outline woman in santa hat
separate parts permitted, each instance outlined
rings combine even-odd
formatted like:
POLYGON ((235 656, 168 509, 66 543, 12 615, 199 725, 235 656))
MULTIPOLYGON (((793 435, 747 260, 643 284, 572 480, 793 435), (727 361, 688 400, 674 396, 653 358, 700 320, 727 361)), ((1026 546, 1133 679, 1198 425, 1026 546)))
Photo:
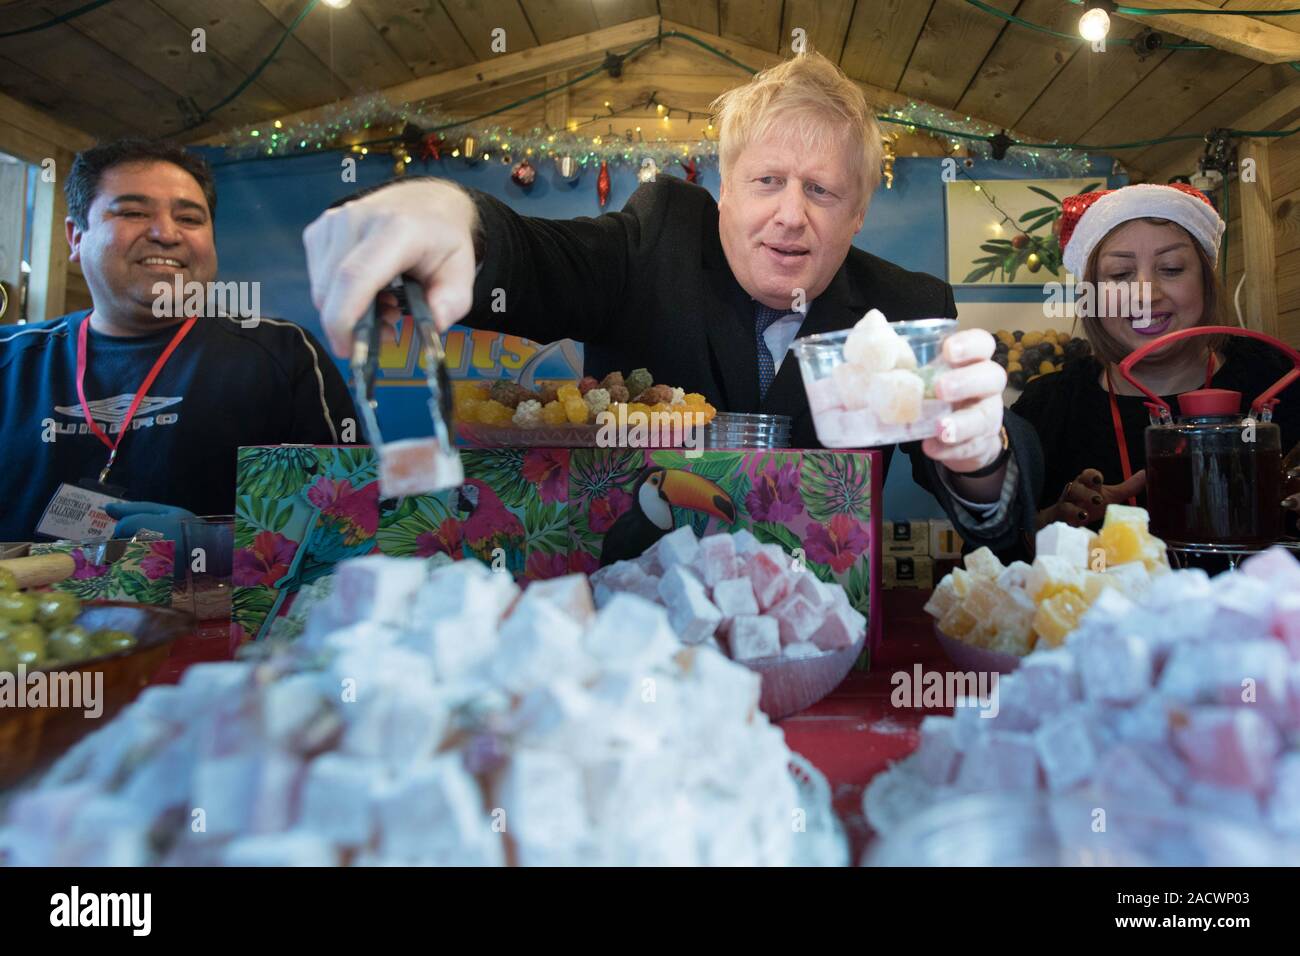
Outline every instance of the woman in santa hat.
MULTIPOLYGON (((1062 371, 1030 381, 1012 410, 1033 424, 1043 445, 1045 475, 1038 526, 1057 520, 1080 526, 1099 523, 1109 503, 1145 503, 1145 429, 1150 421, 1144 398, 1119 372, 1119 363, 1132 352, 1161 335, 1199 325, 1238 324, 1223 321, 1225 296, 1215 270, 1225 224, 1207 196, 1188 185, 1141 184, 1065 198, 1060 235, 1065 267, 1097 292, 1104 283, 1150 283, 1150 314, 1137 316, 1088 316, 1079 318, 1094 355, 1067 362, 1062 371)), ((1286 372, 1291 363, 1262 343, 1244 338, 1203 336, 1171 344, 1152 353, 1134 368, 1133 375, 1171 403, 1177 394, 1203 387, 1239 390, 1248 401, 1286 372)), ((1281 392, 1273 419, 1280 427, 1284 453, 1300 441, 1300 386, 1300 382, 1281 392)))

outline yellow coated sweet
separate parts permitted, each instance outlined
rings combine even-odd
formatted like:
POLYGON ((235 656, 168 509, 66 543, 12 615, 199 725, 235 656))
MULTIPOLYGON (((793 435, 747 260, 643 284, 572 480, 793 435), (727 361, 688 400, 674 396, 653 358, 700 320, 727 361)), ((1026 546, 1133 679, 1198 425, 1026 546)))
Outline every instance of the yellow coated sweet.
POLYGON ((581 394, 576 385, 569 384, 560 387, 557 391, 558 400, 565 403, 573 399, 581 400, 581 394))
MULTIPOLYGON (((1099 544, 1105 550, 1107 566, 1142 560, 1148 549, 1149 535, 1145 529, 1132 523, 1111 523, 1107 521, 1099 535, 1099 544)), ((1109 506, 1108 511, 1115 506, 1109 506)))
POLYGON ((487 400, 489 396, 490 384, 484 381, 464 380, 451 382, 454 403, 458 403, 463 400, 470 399, 481 401, 487 400))
POLYGON ((476 409, 477 421, 483 424, 499 426, 511 424, 514 413, 512 409, 494 400, 489 400, 484 402, 476 409))
POLYGON ((468 398, 458 398, 454 406, 453 413, 454 417, 464 421, 471 422, 476 420, 480 407, 485 403, 481 400, 468 398))
POLYGON ((705 405, 706 401, 705 397, 699 393, 685 393, 684 400, 687 405, 705 405))
POLYGON ((564 406, 558 401, 552 401, 543 406, 542 413, 542 418, 545 423, 552 426, 565 424, 568 420, 564 406))
POLYGON ((716 408, 712 405, 705 403, 700 409, 704 415, 706 424, 713 420, 717 413, 716 408))
POLYGON ((1069 633, 1073 631, 1088 607, 1086 600, 1079 592, 1073 589, 1063 589, 1040 603, 1033 619, 1033 627, 1040 641, 1051 647, 1060 647, 1069 633))
MULTIPOLYGON (((562 398, 564 411, 569 422, 575 424, 586 424, 589 410, 585 402, 579 397, 562 398)), ((577 391, 574 387, 573 392, 576 397, 577 391)))

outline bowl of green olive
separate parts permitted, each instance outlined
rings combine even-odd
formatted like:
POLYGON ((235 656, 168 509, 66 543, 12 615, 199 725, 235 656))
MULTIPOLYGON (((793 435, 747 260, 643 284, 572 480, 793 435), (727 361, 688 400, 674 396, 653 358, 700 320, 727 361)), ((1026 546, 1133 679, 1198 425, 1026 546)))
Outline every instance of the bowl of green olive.
POLYGON ((45 765, 82 736, 102 725, 143 690, 169 655, 173 641, 193 631, 193 616, 173 609, 124 602, 102 601, 82 602, 69 592, 16 589, 12 576, 0 568, 0 788, 12 784, 33 769, 45 765))

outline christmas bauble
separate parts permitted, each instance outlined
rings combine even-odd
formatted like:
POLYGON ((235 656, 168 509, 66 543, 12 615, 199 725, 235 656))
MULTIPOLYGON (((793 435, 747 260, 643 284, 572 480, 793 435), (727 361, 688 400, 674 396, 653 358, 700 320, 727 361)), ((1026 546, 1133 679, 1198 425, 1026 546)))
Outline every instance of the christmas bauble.
POLYGON ((575 182, 579 175, 579 168, 575 158, 569 155, 559 157, 556 161, 557 170, 562 178, 569 183, 575 182))
POLYGON ((642 160, 640 168, 637 175, 638 181, 642 183, 648 183, 656 181, 658 169, 655 160, 651 157, 647 157, 642 160))
POLYGON ((526 189, 532 186, 536 177, 536 169, 528 159, 524 159, 514 166, 511 171, 511 178, 518 185, 526 189))
POLYGON ((610 189, 610 179, 607 162, 602 160, 597 182, 597 191, 600 208, 603 208, 608 200, 610 189))

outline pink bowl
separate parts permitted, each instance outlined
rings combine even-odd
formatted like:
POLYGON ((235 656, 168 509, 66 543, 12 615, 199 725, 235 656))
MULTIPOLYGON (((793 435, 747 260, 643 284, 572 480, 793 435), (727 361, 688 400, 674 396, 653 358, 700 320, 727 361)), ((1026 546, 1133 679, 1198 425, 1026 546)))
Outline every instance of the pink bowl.
POLYGON ((825 697, 843 681, 860 655, 865 644, 867 633, 866 629, 851 647, 826 653, 814 658, 790 659, 779 657, 764 658, 741 663, 760 674, 762 678, 760 709, 775 721, 803 710, 825 697))
POLYGON ((996 672, 1006 674, 1015 671, 1019 666, 1022 659, 1019 655, 1002 653, 980 648, 944 634, 935 623, 934 629, 935 636, 949 659, 958 669, 969 671, 996 672))

